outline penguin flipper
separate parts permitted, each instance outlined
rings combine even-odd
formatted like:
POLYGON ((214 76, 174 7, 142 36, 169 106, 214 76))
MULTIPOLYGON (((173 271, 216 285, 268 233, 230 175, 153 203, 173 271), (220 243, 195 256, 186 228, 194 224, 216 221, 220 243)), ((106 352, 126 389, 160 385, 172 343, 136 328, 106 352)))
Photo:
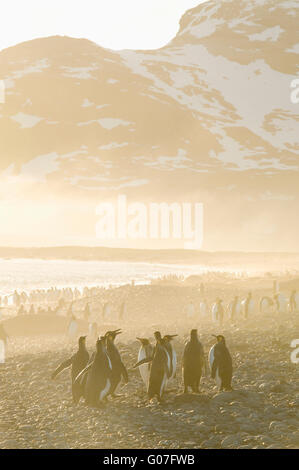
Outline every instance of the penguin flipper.
POLYGON ((143 364, 145 364, 151 362, 152 362, 153 358, 154 357, 148 357, 146 358, 145 358, 136 363, 133 367, 134 370, 136 368, 143 364))
POLYGON ((65 369, 71 366, 71 365, 73 361, 73 355, 71 358, 65 361, 52 373, 51 378, 53 380, 55 379, 58 374, 59 374, 65 369))
POLYGON ((89 370, 93 364, 94 363, 90 363, 78 374, 73 383, 82 384, 82 380, 84 380, 84 377, 85 375, 89 370))

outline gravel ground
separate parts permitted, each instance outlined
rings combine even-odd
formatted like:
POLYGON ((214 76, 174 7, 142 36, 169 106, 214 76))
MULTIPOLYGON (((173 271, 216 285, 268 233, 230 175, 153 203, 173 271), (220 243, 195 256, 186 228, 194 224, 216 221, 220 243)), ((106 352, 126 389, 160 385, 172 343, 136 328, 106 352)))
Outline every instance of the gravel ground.
MULTIPOLYGON (((64 336, 42 336, 27 338, 12 338, 9 344, 6 363, 0 366, 0 448, 149 448, 241 448, 299 448, 299 365, 291 362, 291 341, 299 337, 299 313, 280 318, 276 315, 263 318, 258 314, 249 321, 234 326, 227 323, 221 330, 208 322, 195 321, 191 324, 176 319, 172 323, 138 327, 138 321, 133 326, 129 322, 122 325, 124 333, 118 338, 116 343, 129 370, 130 383, 117 391, 122 396, 111 400, 100 409, 87 408, 82 401, 75 407, 71 399, 70 372, 65 370, 54 382, 49 379, 51 372, 76 349, 76 341, 70 341, 64 336), (212 333, 222 333, 232 354, 234 366, 233 391, 219 393, 211 377, 203 377, 200 394, 183 395, 181 360, 184 345, 191 327, 196 327, 207 354, 213 342, 212 333), (169 383, 164 403, 148 402, 139 371, 131 369, 136 360, 139 347, 136 336, 150 336, 157 327, 164 334, 178 333, 179 337, 174 342, 179 361, 176 378, 169 383)), ((95 346, 89 341, 87 345, 90 353, 95 346)))

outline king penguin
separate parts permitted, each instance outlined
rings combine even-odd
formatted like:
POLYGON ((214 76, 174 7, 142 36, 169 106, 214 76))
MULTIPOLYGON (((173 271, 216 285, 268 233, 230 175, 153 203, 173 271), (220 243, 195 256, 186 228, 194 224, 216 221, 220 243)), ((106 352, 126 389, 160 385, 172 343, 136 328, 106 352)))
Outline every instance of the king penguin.
POLYGON ((184 389, 184 393, 187 394, 188 392, 188 387, 190 387, 194 393, 199 393, 199 386, 202 375, 203 370, 206 366, 203 347, 201 343, 198 339, 197 330, 192 328, 190 335, 190 340, 186 344, 184 349, 183 358, 183 367, 184 389))
MULTIPOLYGON (((150 343, 149 339, 145 338, 140 338, 138 337, 136 338, 141 344, 138 355, 138 362, 143 360, 144 359, 148 358, 152 358, 154 352, 154 348, 153 347, 150 343)), ((142 379, 147 389, 148 387, 150 371, 150 363, 146 363, 139 366, 139 371, 142 379)))
POLYGON ((121 380, 122 376, 126 385, 129 381, 127 369, 123 363, 119 352, 117 348, 114 343, 116 336, 121 333, 120 329, 112 331, 108 331, 105 335, 107 347, 107 353, 112 365, 111 388, 109 393, 110 393, 112 397, 116 397, 115 391, 121 380))
POLYGON ((169 355, 170 359, 170 370, 171 376, 170 374, 170 379, 172 379, 175 377, 177 364, 177 357, 176 352, 173 346, 171 341, 178 335, 166 335, 163 337, 163 341, 169 355))
POLYGON ((53 381, 59 373, 60 374, 65 368, 71 367, 72 389, 72 393, 75 404, 77 401, 76 399, 75 380, 78 375, 86 366, 88 362, 89 358, 89 354, 86 348, 86 336, 80 336, 78 343, 78 351, 70 358, 62 363, 53 373, 51 377, 53 381))
POLYGON ((227 391, 232 390, 231 384, 232 376, 232 359, 229 351, 226 345, 224 336, 220 335, 217 336, 213 335, 217 338, 217 342, 211 349, 209 355, 209 360, 212 378, 216 379, 216 384, 220 387, 220 391, 227 390, 227 391))
POLYGON ((148 388, 148 397, 150 400, 156 396, 159 402, 162 402, 163 395, 167 382, 171 375, 170 364, 170 358, 166 348, 165 341, 161 336, 160 332, 155 332, 156 344, 154 351, 153 357, 151 358, 144 359, 135 364, 134 368, 138 367, 142 364, 151 363, 149 379, 148 388))
POLYGON ((106 344, 106 337, 102 337, 96 341, 96 351, 93 359, 77 377, 74 384, 77 386, 77 400, 79 401, 82 395, 84 396, 86 405, 97 407, 107 396, 110 393, 112 380, 112 367, 111 362, 107 353, 106 344))

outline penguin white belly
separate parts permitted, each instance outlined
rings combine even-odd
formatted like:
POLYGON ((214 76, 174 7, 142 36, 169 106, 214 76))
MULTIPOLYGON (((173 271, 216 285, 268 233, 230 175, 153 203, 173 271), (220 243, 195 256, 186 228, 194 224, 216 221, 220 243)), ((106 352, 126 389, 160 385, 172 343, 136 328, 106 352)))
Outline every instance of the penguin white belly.
POLYGON ((200 306, 200 313, 202 317, 206 317, 207 311, 207 307, 205 303, 201 303, 200 306))
POLYGON ((68 333, 70 337, 76 336, 75 335, 77 331, 78 325, 76 321, 72 321, 70 324, 68 333))
POLYGON ((170 373, 172 366, 171 359, 169 353, 168 354, 167 350, 165 350, 167 357, 167 364, 168 370, 170 373))
MULTIPOLYGON (((214 360, 214 351, 215 345, 210 349, 209 356, 209 361, 210 369, 212 372, 212 368, 214 360)), ((219 374, 218 368, 217 367, 216 372, 215 378, 216 384, 220 387, 221 385, 221 380, 219 374)))
POLYGON ((252 315, 254 312, 254 301, 252 300, 250 300, 248 307, 248 315, 252 315))
MULTIPOLYGON (((148 388, 150 369, 150 365, 151 364, 147 363, 139 366, 139 371, 142 379, 146 386, 148 388)), ((142 346, 139 351, 138 358, 138 362, 146 358, 146 352, 144 348, 142 346)))
POLYGON ((167 374, 166 372, 165 372, 163 377, 160 389, 160 397, 162 397, 164 391, 168 381, 167 374))
POLYGON ((108 379, 107 378, 106 384, 104 389, 100 392, 99 399, 101 401, 106 397, 110 390, 111 384, 110 380, 108 379))
POLYGON ((171 378, 172 380, 175 376, 176 372, 177 361, 177 357, 176 352, 172 346, 172 373, 171 378))

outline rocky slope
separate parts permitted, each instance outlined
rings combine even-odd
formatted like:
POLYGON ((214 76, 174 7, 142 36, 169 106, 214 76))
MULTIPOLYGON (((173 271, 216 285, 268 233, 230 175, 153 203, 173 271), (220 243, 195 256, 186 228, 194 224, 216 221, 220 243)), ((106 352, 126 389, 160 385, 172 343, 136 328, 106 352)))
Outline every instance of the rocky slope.
MULTIPOLYGON (((0 52, 0 76, 6 85, 6 100, 0 107, 0 169, 4 199, 11 191, 15 197, 22 194, 33 201, 37 196, 46 202, 53 192, 62 200, 66 197, 68 202, 63 209, 66 223, 83 235, 94 222, 94 202, 124 193, 136 200, 184 200, 205 202, 207 208, 206 223, 212 234, 220 221, 229 237, 234 237, 224 249, 234 246, 241 249, 240 237, 233 234, 240 221, 245 237, 249 227, 253 235, 247 242, 260 249, 274 249, 276 241, 269 243, 268 234, 277 231, 294 247, 299 228, 293 215, 298 202, 298 106, 290 100, 291 82, 296 76, 298 51, 298 5, 294 2, 224 0, 207 2, 187 12, 182 18, 179 33, 167 46, 155 51, 109 51, 85 40, 62 37, 51 37, 27 42, 0 52), (87 223, 78 226, 74 221, 77 210, 87 223), (83 214, 84 210, 71 202, 85 200, 88 214, 83 214), (284 227, 291 222, 293 234, 289 234, 284 227), (259 225, 259 234, 253 234, 255 225, 259 225), (21 192, 15 196, 16 182, 21 192)), ((220 241, 219 235, 212 235, 207 242, 208 250, 220 241)))

